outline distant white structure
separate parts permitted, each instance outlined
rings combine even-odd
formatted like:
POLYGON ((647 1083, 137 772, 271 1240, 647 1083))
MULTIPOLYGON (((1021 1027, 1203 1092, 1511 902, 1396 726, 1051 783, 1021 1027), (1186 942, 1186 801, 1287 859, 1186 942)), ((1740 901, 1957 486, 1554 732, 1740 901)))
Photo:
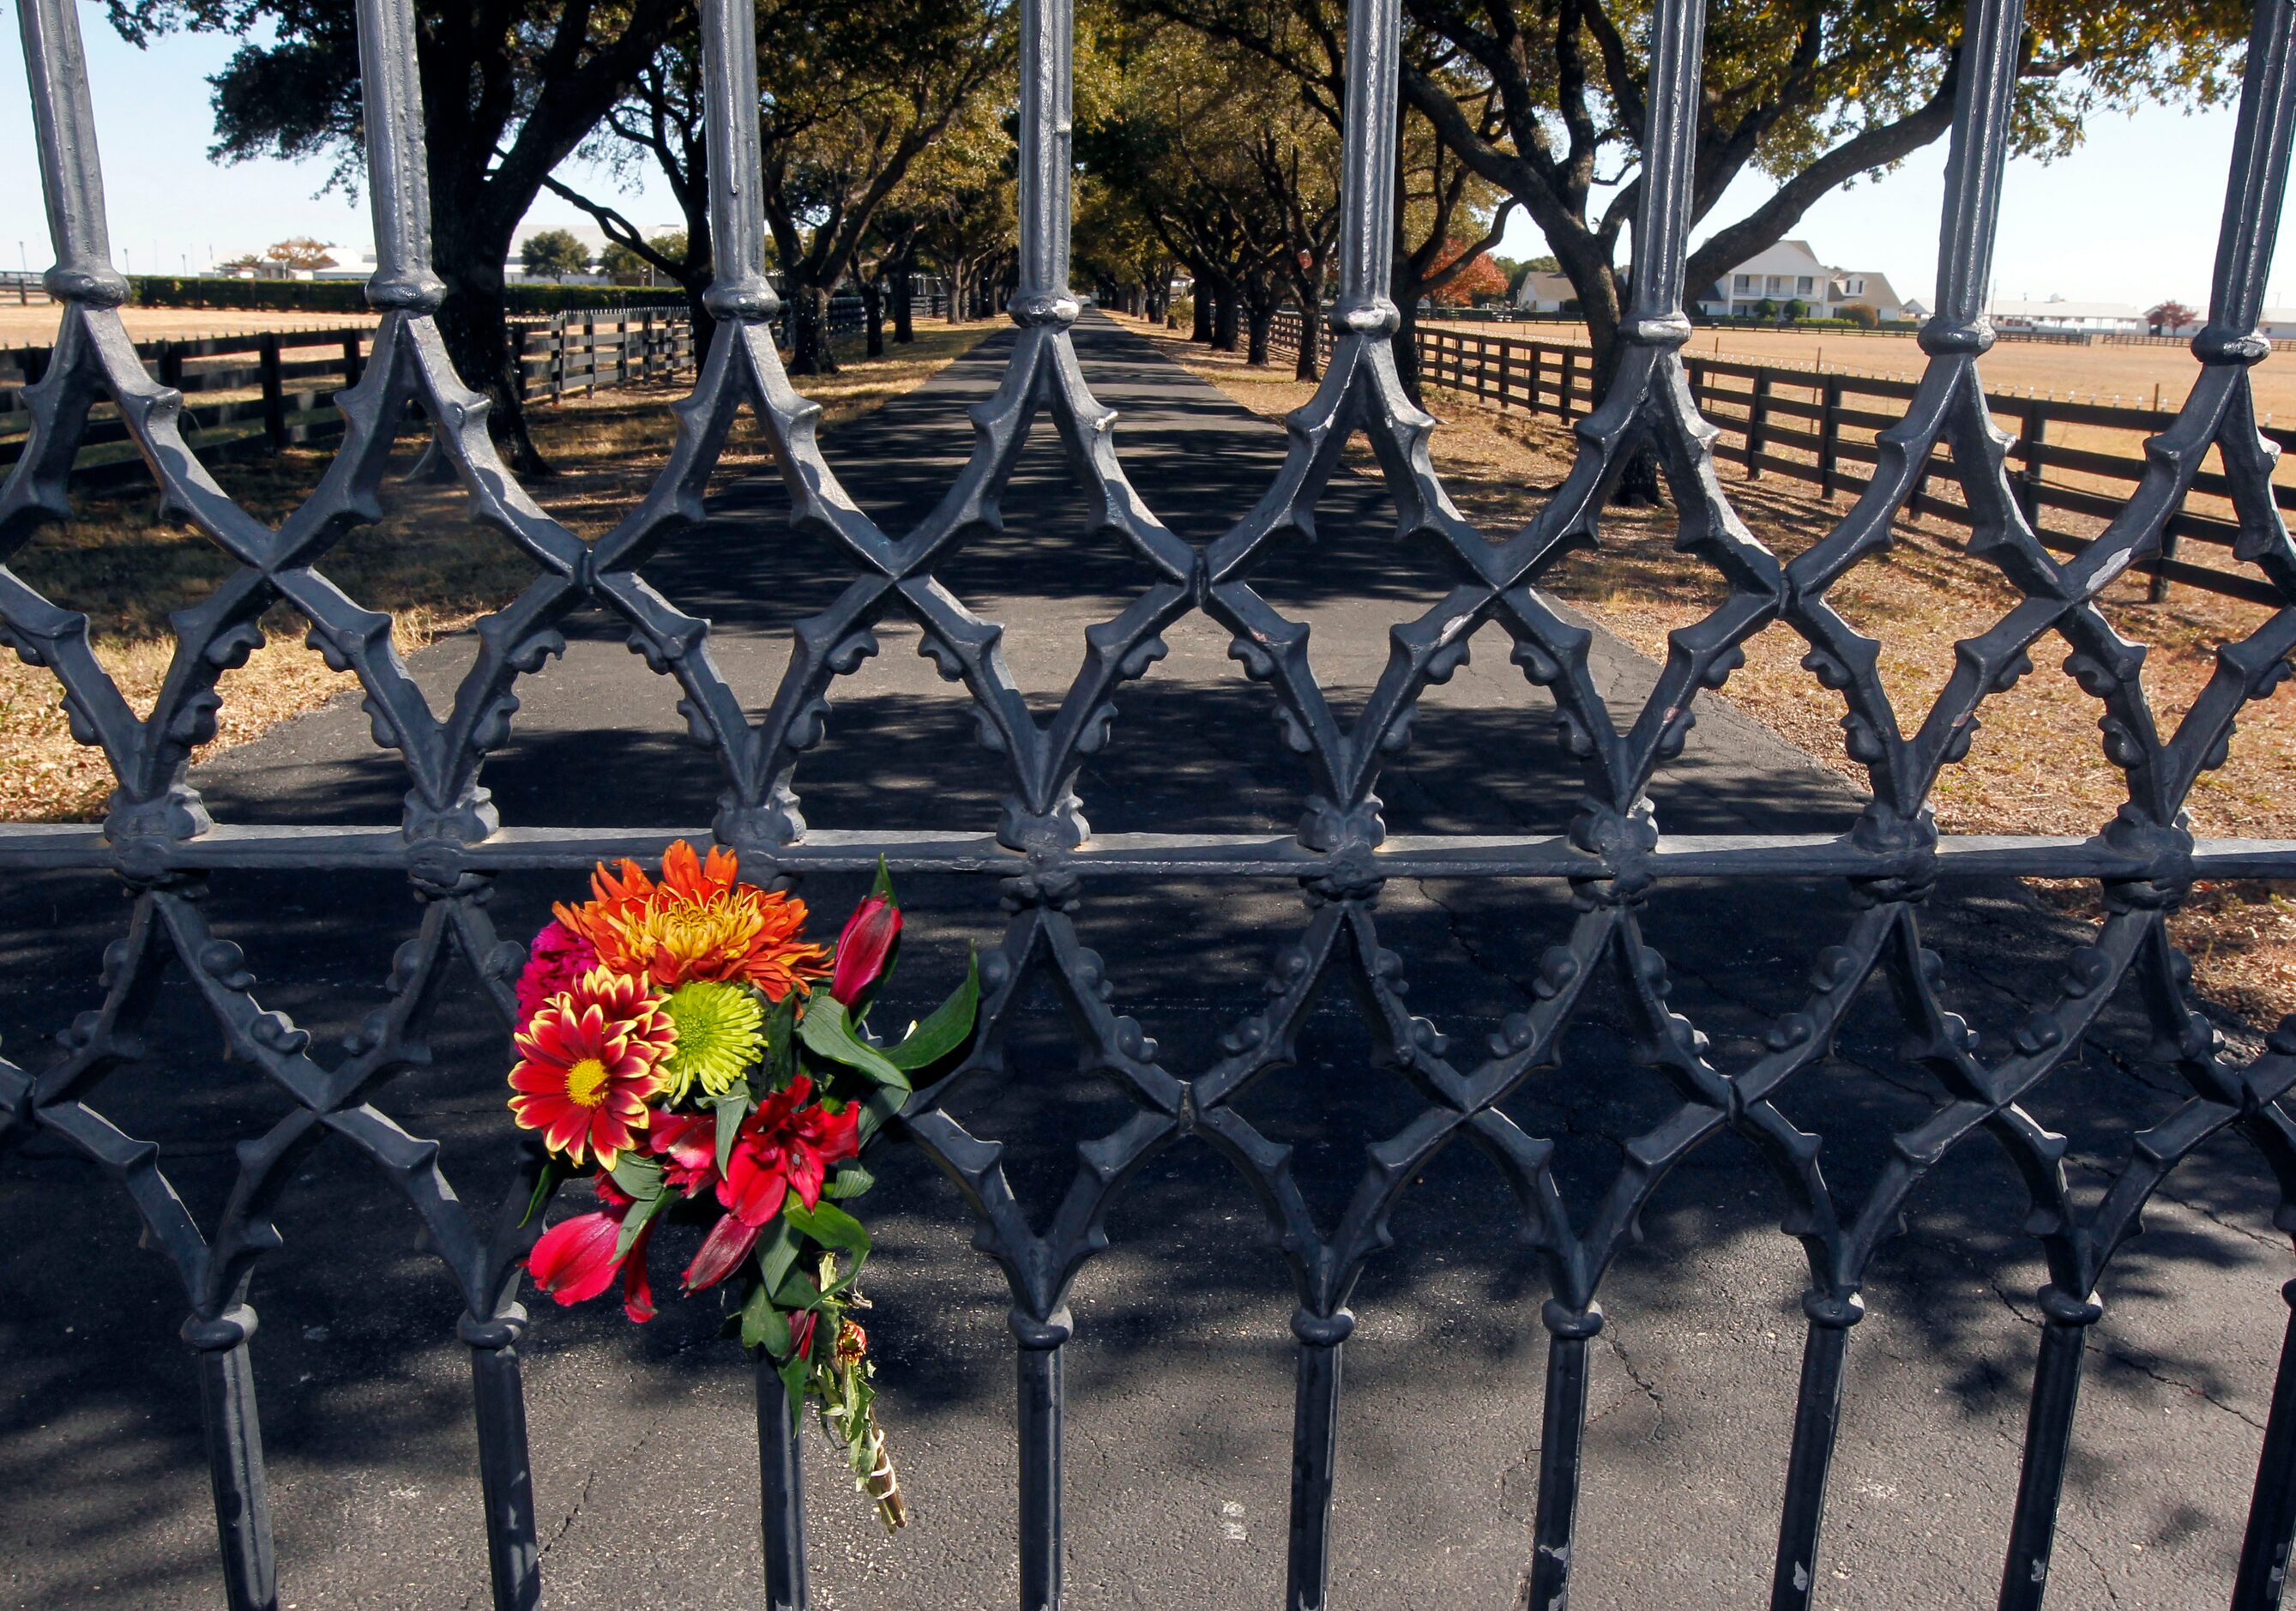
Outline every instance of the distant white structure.
MULTIPOLYGON (((1823 264, 1804 241, 1784 240, 1757 254, 1691 299, 1696 311, 1707 316, 1762 317, 1761 303, 1770 303, 1769 317, 1780 314, 1790 302, 1801 301, 1808 318, 1842 318, 1852 305, 1871 308, 1880 322, 1897 323, 1926 319, 1929 310, 1917 301, 1901 298, 1882 271, 1845 269, 1823 264)), ((1512 307, 1527 313, 1559 313, 1578 296, 1568 277, 1559 273, 1533 271, 1525 275, 1512 294, 1512 307)))
POLYGON ((2043 299, 1994 299, 1988 314, 1997 330, 2050 333, 2141 333, 2148 329, 2144 309, 2132 304, 2067 300, 2059 295, 2043 299))
POLYGON ((1881 321, 1893 323, 1926 317, 1926 308, 1898 295, 1882 271, 1831 267, 1819 260, 1806 242, 1786 239, 1756 253, 1694 297, 1696 309, 1709 316, 1761 317, 1760 304, 1769 302, 1774 312, 1798 300, 1810 318, 1841 318, 1852 305, 1871 308, 1881 321))
POLYGON ((1535 270, 1525 274, 1513 292, 1512 305, 1518 310, 1535 313, 1559 313, 1563 311, 1563 303, 1576 300, 1577 292, 1567 276, 1559 273, 1535 270))

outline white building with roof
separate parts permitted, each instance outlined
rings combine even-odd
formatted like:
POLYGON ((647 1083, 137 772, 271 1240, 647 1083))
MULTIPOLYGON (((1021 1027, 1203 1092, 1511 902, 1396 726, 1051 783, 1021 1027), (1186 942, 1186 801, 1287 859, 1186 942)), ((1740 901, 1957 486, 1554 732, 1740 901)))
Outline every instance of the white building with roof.
POLYGON ((1694 296, 1695 310, 1710 317, 1762 317, 1761 304, 1769 302, 1773 314, 1783 311, 1790 302, 1800 301, 1810 318, 1840 318, 1853 306, 1868 307, 1882 322, 1895 323, 1926 316, 1920 305, 1900 296, 1882 270, 1849 269, 1824 264, 1803 240, 1783 240, 1749 258, 1694 296))
POLYGON ((2144 310, 2133 304, 2100 301, 2072 301, 2057 295, 2042 300, 1994 298, 1987 312, 1996 329, 2016 332, 2142 333, 2148 329, 2144 310))

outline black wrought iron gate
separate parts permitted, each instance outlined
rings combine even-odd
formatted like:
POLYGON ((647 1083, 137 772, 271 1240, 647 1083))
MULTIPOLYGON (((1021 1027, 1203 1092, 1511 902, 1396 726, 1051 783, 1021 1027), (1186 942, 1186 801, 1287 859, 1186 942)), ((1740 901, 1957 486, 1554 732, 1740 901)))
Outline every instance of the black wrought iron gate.
MULTIPOLYGON (((500 825, 479 779, 517 708, 511 694, 562 645, 558 625, 578 608, 619 616, 656 670, 673 678, 728 781, 715 832, 784 876, 874 864, 997 879, 1013 916, 984 1012, 988 1048, 1026 981, 1059 982, 1139 1110, 1114 1133, 1082 1142, 1078 1174, 1039 1235, 939 1093, 911 1105, 905 1134, 961 1185, 1007 1278, 1019 1349, 1020 1584, 1025 1607, 1060 1603, 1062 1352, 1079 1268, 1102 1246, 1104 1213, 1138 1166, 1185 1137, 1215 1147, 1259 1193, 1298 1283, 1289 1605, 1324 1605, 1347 1303, 1391 1207, 1439 1149, 1464 1139, 1506 1173, 1552 1295, 1531 1601, 1563 1602, 1570 1559, 1596 1291, 1639 1209, 1685 1155, 1726 1130, 1751 1141, 1795 1201, 1808 1320, 1772 1603, 1809 1605, 1849 1338, 1871 1254, 1908 1194, 1947 1153, 1984 1131, 2016 1162, 2035 1202, 2050 1281, 2000 1604, 2037 1606, 2104 1265, 2165 1176, 2206 1139, 2234 1129, 2262 1150, 2284 1191, 2278 1222, 2296 1229, 2296 1130, 2278 1102, 2296 1077, 2296 1036, 2243 1066, 2221 1056, 2192 1007, 2163 915, 2195 876, 2296 876, 2296 844, 2194 839, 2180 806, 2199 774, 2221 760, 2236 715, 2287 674, 2296 608, 2221 651, 2213 681, 2165 737, 2120 639, 2095 601, 2112 579, 2154 550, 2211 446, 2220 453, 2243 533, 2237 554, 2296 601, 2296 556, 2269 486, 2247 374, 2296 128, 2296 0, 2265 0, 2256 13, 2207 326, 2193 344, 2203 369, 2144 477, 2103 535, 2060 563, 2036 541, 2004 469, 1977 374, 2021 29, 2020 0, 1969 0, 1926 374, 1869 487, 1821 543, 1781 565, 1733 512, 1677 352, 1703 12, 1699 0, 1663 0, 1652 23, 1635 275, 1617 380, 1566 481, 1531 526, 1486 542, 1452 509, 1429 465, 1429 422, 1399 390, 1387 341, 1398 0, 1355 0, 1336 349, 1258 506, 1208 547, 1180 540, 1131 489, 1070 346, 1069 0, 1023 0, 1021 287, 1003 388, 980 416, 978 448, 932 517, 903 537, 882 531, 845 495, 814 441, 815 412, 784 377, 756 194, 754 16, 747 0, 703 0, 720 323, 668 466, 639 507, 594 546, 545 515, 500 464, 434 325, 422 128, 408 0, 358 0, 377 270, 374 358, 343 402, 348 432, 316 493, 273 530, 238 507, 203 471, 178 430, 181 397, 145 377, 122 331, 75 0, 19 6, 63 309, 55 362, 28 396, 30 444, 0 496, 0 558, 65 509, 66 474, 93 402, 116 400, 170 504, 199 525, 239 570, 176 623, 180 641, 162 693, 139 719, 99 666, 83 618, 0 570, 0 621, 19 652, 60 680, 76 735, 102 749, 119 789, 102 827, 0 826, 0 867, 110 869, 135 893, 127 932, 109 949, 101 1000, 37 1069, 0 1062, 9 1132, 37 1130, 83 1149, 131 1196, 190 1301, 184 1335, 197 1356, 230 1604, 276 1603, 244 1298, 295 1159, 338 1136, 372 1158, 422 1215, 468 1310, 485 1525, 497 1605, 542 1603, 519 1348, 515 1214, 483 1228, 453 1194, 434 1146, 405 1132, 367 1097, 417 1045, 446 968, 458 955, 507 1010, 516 947, 479 903, 490 875, 660 846, 672 836, 500 825), (1296 838, 1091 836, 1073 793, 1083 760, 1108 741, 1117 688, 1150 665, 1171 622, 1201 609, 1234 635, 1239 656, 1286 715, 1318 783, 1296 838), (283 599, 309 619, 314 646, 364 685, 379 740, 403 757, 405 821, 395 828, 308 831, 211 822, 184 777, 187 756, 214 729, 217 682, 283 599), (884 615, 912 617, 977 705, 1013 792, 994 834, 808 831, 791 778, 841 673, 884 615), (1850 753, 1870 769, 1874 794, 1841 838, 1686 837, 1660 832, 1645 790, 1741 644, 1783 621, 1846 705, 1850 753), (1077 682, 1048 722, 1029 711, 996 646, 932 572, 997 498, 1032 419, 1047 410, 1095 506, 1159 579, 1090 641, 1077 682), (1216 1064, 1183 1077, 1096 989, 1070 917, 1091 879, 1298 880, 1311 916, 1270 988, 1216 1064), (390 648, 388 618, 360 607, 313 567, 371 512, 392 427, 411 399, 433 420, 481 515, 524 549, 538 573, 480 629, 480 651, 449 709, 433 709, 390 648), (855 576, 832 609, 803 622, 783 683, 755 724, 713 664, 703 624, 654 593, 636 567, 697 515, 705 478, 742 404, 764 421, 799 521, 839 546, 855 576), (1496 621, 1529 680, 1549 692, 1585 786, 1583 810, 1566 837, 1386 837, 1374 790, 1423 692, 1456 668, 1477 629, 1496 621), (1407 530, 1456 563, 1448 596, 1397 632, 1384 675, 1351 726, 1309 674, 1303 634, 1254 589, 1255 560, 1300 524, 1352 429, 1367 433, 1407 530), (1655 880, 1843 879, 1859 912, 1767 1052, 1726 1073, 1669 1010, 1636 907, 1655 880), (281 1015, 188 895, 227 868, 402 870, 426 901, 419 933, 401 949, 390 1003, 338 1062, 281 1015), (1924 802, 1981 703, 2032 670, 2028 651, 2054 631, 2103 705, 2112 759, 2128 772, 2128 803, 2092 838, 1950 837, 1936 833, 1924 802), (1578 915, 1542 966, 1535 1009, 1456 1062, 1403 1004, 1374 909, 1384 879, 1566 880, 1578 915), (137 1033, 164 963, 194 982, 230 1044, 295 1101, 294 1113, 240 1153, 239 1179, 219 1227, 194 1224, 161 1172, 164 1160, 84 1100, 107 1072, 143 1054, 137 1033), (1972 544, 2023 596, 1962 646, 1950 685, 1907 732, 1875 674, 1875 647, 1828 604, 1827 588, 1887 539, 1932 446, 1949 441, 1975 531, 1972 544), (1719 571, 1728 599, 1673 645, 1644 708, 1623 719, 1595 690, 1587 642, 1535 585, 1554 560, 1589 535, 1627 458, 1647 443, 1680 509, 1681 548, 1719 571), (1287 1056, 1321 979, 1354 974, 1376 1035, 1425 1101, 1418 1119, 1370 1153, 1335 1228, 1317 1222, 1275 1146, 1237 1111, 1235 1097, 1287 1056), (1997 1061, 1982 1061, 1936 990, 1922 902, 1939 876, 1979 873, 2098 879, 2109 907, 2093 942, 2073 957, 2062 994, 1997 1061), (1554 1048, 1589 979, 1612 974, 1679 1099, 1666 1122, 1633 1143, 1599 1213, 1584 1225, 1563 1212, 1546 1141, 1498 1106, 1554 1048), (1852 998, 1875 976, 1924 1032, 1920 1055, 1949 1094, 1898 1138, 1878 1187, 1853 1208, 1836 1201, 1817 1165, 1818 1145, 1772 1105, 1783 1085, 1823 1056, 1852 998), (2067 1191, 2061 1142, 2021 1107, 2124 981, 2135 980, 2189 1099, 2143 1133, 2101 1203, 2082 1209, 2067 1191)), ((2296 1528, 2296 1344, 2283 1353, 2234 1603, 2276 1606, 2296 1528)), ((786 1417, 761 1417, 768 1598, 780 1608, 808 1599, 792 1445, 786 1417)))

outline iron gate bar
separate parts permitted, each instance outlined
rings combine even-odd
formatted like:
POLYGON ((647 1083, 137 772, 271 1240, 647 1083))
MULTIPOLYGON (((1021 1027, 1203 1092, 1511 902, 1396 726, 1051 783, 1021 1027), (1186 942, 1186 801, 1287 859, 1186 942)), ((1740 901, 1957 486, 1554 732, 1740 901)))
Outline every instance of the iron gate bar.
MULTIPOLYGON (((2038 1605, 2046 1582, 2087 1329, 2107 1263, 2167 1173, 2228 1129, 2256 1145, 2279 1178, 2282 1229, 2296 1229, 2296 1128, 2278 1104, 2296 1080, 2296 1032, 2244 1068, 2225 1064, 2185 999, 2163 913, 2195 876, 2296 876, 2296 843, 2192 839, 2181 804, 2241 709, 2286 676, 2296 609, 2222 650, 2213 681, 2171 735, 2159 733, 2140 681, 2144 649, 2120 638, 2095 606, 2113 578, 2156 552, 2211 446, 2219 450, 2243 530, 2234 554, 2296 600, 2296 557, 2271 492, 2245 370, 2269 350, 2255 332, 2296 128, 2296 0, 2256 10, 2199 379, 2104 535, 2060 565, 2038 542, 1990 423, 1976 363, 1992 341, 1980 313, 1999 209, 2021 12, 2015 0, 1969 0, 1941 219, 1939 311, 1922 336, 1930 362, 1857 503, 1829 536, 1782 566, 1742 525, 1718 477, 1678 350, 1702 7, 1664 0, 1652 20, 1636 237, 1639 259, 1616 378, 1592 413, 1565 483, 1524 532, 1489 542, 1458 514, 1434 473, 1387 338, 1399 23, 1396 0, 1352 0, 1338 298, 1324 378, 1264 497, 1201 548, 1175 538, 1129 487, 1068 329, 1079 313, 1069 286, 1070 0, 1023 0, 1018 336, 999 391, 975 412, 976 446, 940 505, 898 538, 843 492, 815 440, 819 411, 790 386, 772 344, 780 302, 763 270, 754 12, 745 0, 701 0, 719 320, 668 465, 628 518, 586 546, 533 504, 488 439, 485 405, 446 362, 434 321, 428 185, 410 0, 358 0, 369 173, 383 316, 319 489, 273 531, 223 493, 178 431, 181 393, 151 380, 116 311, 127 284, 112 268, 77 11, 70 0, 20 7, 63 305, 53 362, 22 397, 31 421, 22 456, 0 491, 0 560, 67 512, 67 478, 93 403, 109 396, 170 507, 193 520, 240 568, 177 621, 178 648, 148 717, 138 719, 101 670, 86 624, 0 569, 0 626, 62 684, 76 736, 102 747, 120 785, 102 827, 0 825, 0 866, 115 871, 136 896, 101 1001, 36 1074, 0 1060, 5 1135, 39 1127, 81 1149, 118 1179, 184 1283, 230 1604, 277 1602, 245 1300, 296 1161, 330 1134, 368 1156, 420 1216, 456 1286, 471 1352, 485 1525, 497 1607, 541 1603, 519 1340, 515 1212, 482 1230, 439 1169, 437 1144, 408 1134, 371 1101, 394 1074, 426 1059, 425 1025, 458 958, 507 1020, 521 958, 483 908, 499 872, 575 867, 697 831, 503 827, 479 779, 508 737, 521 677, 564 647, 558 627, 574 610, 619 615, 726 769, 710 834, 782 876, 857 868, 974 873, 997 877, 1013 916, 984 965, 983 1036, 963 1068, 909 1104, 900 1130, 957 1183, 1013 1296, 1020 1499, 1018 1581, 1027 1611, 1061 1603, 1062 1353, 1070 1290, 1130 1175, 1159 1147, 1199 1136, 1229 1160, 1265 1207, 1295 1286, 1298 1352, 1287 1605, 1325 1605, 1347 1303, 1401 1191, 1444 1146, 1464 1139, 1517 1190, 1550 1292, 1534 1604, 1566 1598, 1601 1278, 1660 1181, 1725 1130, 1754 1144, 1795 1204, 1808 1318, 1771 1603, 1809 1604, 1850 1330, 1866 1267, 1909 1193, 1955 1146, 1982 1130, 2023 1175, 2051 1278, 2001 1605, 2038 1605), (1160 632, 1201 608, 1232 633, 1315 777, 1299 834, 1094 836, 1075 789, 1084 762, 1108 741, 1116 692, 1163 653, 1160 632), (214 732, 217 678, 260 642, 258 619, 281 601, 336 669, 357 674, 380 744, 399 751, 409 775, 396 829, 216 826, 184 777, 191 752, 214 732), (1849 753, 1871 770, 1874 798, 1841 837, 1668 835, 1647 796, 1657 768, 1681 750, 1699 689, 1720 687, 1742 644, 1782 619, 1844 699, 1849 753), (963 685, 1013 787, 995 834, 808 830, 791 783, 836 682, 876 650, 877 621, 914 621, 943 674, 963 685), (1265 1008, 1241 1021, 1210 1067, 1182 1079, 1113 1006, 1073 920, 1085 880, 1181 876, 1292 879, 1300 884, 1306 925, 1278 958, 1265 1008), (393 423, 418 400, 475 512, 534 562, 536 579, 479 629, 480 652, 442 717, 397 660, 388 619, 349 600, 314 567, 344 532, 375 517, 393 423), (1087 635, 1076 684, 1046 723, 1027 707, 984 621, 940 584, 933 566, 999 521, 998 500, 1037 415, 1047 412, 1090 494, 1092 536, 1124 544, 1156 579, 1087 635), (711 657, 708 625, 662 596, 640 567, 703 515, 702 495, 739 407, 758 415, 788 487, 794 524, 828 540, 855 571, 843 596, 803 623, 773 703, 756 723, 711 657), (1568 834, 1387 836, 1374 791, 1428 685, 1447 679, 1496 621, 1535 685, 1546 688, 1587 797, 1568 834), (196 902, 205 876, 234 868, 403 872, 424 903, 418 933, 400 949, 387 1005, 329 1067, 284 1014, 264 1010, 239 949, 214 934, 196 902), (1668 1002, 1664 960, 1644 941, 1638 908, 1660 878, 1847 879, 1860 903, 1842 942, 1816 956, 1808 996, 1770 1026, 1765 1055, 1726 1074, 1668 1002), (1256 563, 1283 537, 1313 535, 1312 509, 1354 432, 1361 432, 1398 505, 1399 535, 1431 541, 1455 564, 1451 590, 1419 620, 1400 626, 1372 697, 1343 727, 1308 665, 1305 629, 1254 588, 1256 563), (2109 753, 2131 779, 2117 818, 2093 837, 1938 835, 1923 805, 1940 769, 1965 753, 1979 704, 2032 670, 2027 652, 2055 631, 2082 687, 2104 703, 2109 753), (1402 963, 1382 948, 1374 916, 1390 876, 1567 879, 1578 910, 1539 965, 1534 1003, 1471 1066, 1403 1006, 1402 963), (1875 671, 1878 646, 1835 613, 1826 591, 1886 546, 1939 440, 1949 440, 1974 526, 1972 550, 1994 561, 2023 599, 1961 646, 1952 680, 1907 737, 1875 671), (1589 635, 1554 609, 1538 584, 1595 526, 1617 476, 1645 448, 1667 472, 1680 513, 1679 548, 1715 568, 1730 595, 1705 621, 1675 633, 1655 690, 1622 730, 1589 673, 1589 635), (233 1051, 293 1098, 294 1112, 239 1149, 239 1177, 210 1236, 177 1199, 158 1150, 85 1104, 112 1069, 146 1056, 140 1032, 167 965, 179 966, 233 1051), (1920 908, 1939 878, 2095 877, 2109 914, 2033 1015, 1989 1065, 1940 995, 1920 908), (1359 1187, 1333 1225, 1236 1101, 1293 1048, 1325 982, 1353 984, 1378 1048, 1425 1101, 1404 1130, 1370 1147, 1359 1187), (1063 996, 1089 1060, 1112 1073, 1139 1110, 1113 1133, 1078 1144, 1078 1173, 1040 1234, 1015 1198, 995 1141, 972 1137, 947 1111, 951 1098, 994 1073, 1027 987, 1037 976, 1063 996), (1590 980, 1616 979, 1646 1056, 1682 1100, 1626 1157, 1591 1223, 1574 1225, 1552 1169, 1554 1143, 1525 1134, 1497 1105, 1553 1061, 1590 980), (1853 999, 1877 977, 1948 1094, 1890 1158, 1863 1204, 1840 1202, 1816 1163, 1820 1143, 1772 1106, 1788 1081, 1824 1056, 1853 999), (2072 1202, 2053 1136, 2019 1106, 2131 982, 2192 1098, 2135 1139, 2102 1201, 2072 1202)), ((2296 1316, 2285 1342, 2234 1596, 2240 1607, 2278 1605, 2296 1513, 2296 1316)), ((771 1374, 760 1375, 761 1539, 769 1601, 797 1611, 808 1599, 803 1519, 790 1421, 771 1374)), ((522 1208, 535 1181, 529 1148, 505 1203, 522 1208)))
MULTIPOLYGON (((1711 878, 1802 880, 1824 877, 2033 877, 2163 881, 2277 878, 2296 857, 2296 841, 2197 838, 2186 849, 2131 848, 2110 836, 1941 835, 1932 843, 1876 848, 1853 834, 1658 834, 1653 844, 1590 852, 1565 835, 1392 834, 1370 851, 1365 862, 1342 863, 1286 835, 1128 834, 1097 835, 1058 857, 1062 868, 1078 876, 1323 878, 1339 868, 1372 871, 1382 878, 1469 877, 1586 880, 1711 878)), ((270 867, 407 871, 439 883, 468 875, 538 870, 586 871, 600 859, 658 858, 669 843, 708 837, 705 826, 648 829, 502 829, 472 845, 410 844, 398 828, 219 825, 193 839, 120 846, 85 825, 28 823, 0 829, 0 869, 116 871, 126 876, 270 867)), ((758 858, 785 874, 873 871, 882 859, 893 873, 957 873, 1006 877, 1025 874, 1040 861, 983 834, 811 829, 804 840, 758 858)))

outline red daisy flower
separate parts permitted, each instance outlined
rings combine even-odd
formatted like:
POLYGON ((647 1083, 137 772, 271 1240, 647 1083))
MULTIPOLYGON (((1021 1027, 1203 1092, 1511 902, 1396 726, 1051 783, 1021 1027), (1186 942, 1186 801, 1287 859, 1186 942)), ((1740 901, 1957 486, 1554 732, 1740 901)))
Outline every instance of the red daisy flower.
POLYGON ((647 1100, 656 1090, 655 1069, 675 1044, 676 1028, 636 981, 597 969, 544 1004, 514 1038, 521 1058, 509 1078, 515 1093, 509 1104, 520 1126, 543 1130, 546 1146, 580 1165, 592 1154, 601 1169, 611 1169, 622 1152, 632 1149, 650 1117, 647 1100))

